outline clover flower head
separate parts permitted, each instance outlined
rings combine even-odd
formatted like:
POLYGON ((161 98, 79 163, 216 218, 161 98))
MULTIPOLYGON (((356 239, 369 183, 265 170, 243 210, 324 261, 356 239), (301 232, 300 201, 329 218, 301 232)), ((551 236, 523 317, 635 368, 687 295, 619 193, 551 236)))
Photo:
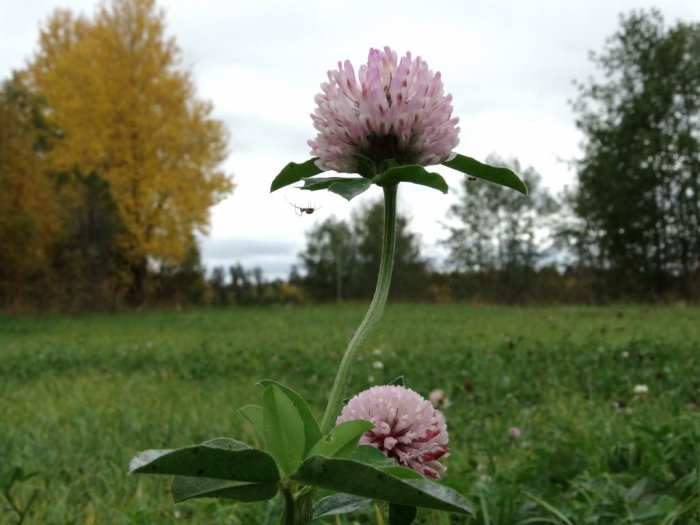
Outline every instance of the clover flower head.
POLYGON ((522 433, 519 427, 513 426, 507 430, 507 432, 508 436, 513 439, 518 439, 521 437, 522 433))
POLYGON ((360 393, 352 398, 344 408, 337 419, 336 424, 351 420, 362 419, 372 422, 375 426, 361 437, 360 444, 373 445, 398 464, 411 468, 429 477, 440 478, 439 473, 445 471, 446 467, 436 460, 448 455, 448 437, 444 416, 428 401, 412 390, 401 386, 382 385, 373 387, 360 393))
POLYGON ((395 52, 386 46, 383 51, 375 49, 370 50, 367 64, 360 66, 357 77, 351 62, 338 63, 338 69, 327 72, 329 80, 321 85, 322 91, 315 99, 318 107, 311 116, 319 133, 315 139, 308 142, 319 168, 347 173, 362 172, 361 159, 369 159, 380 170, 390 158, 399 165, 416 164, 424 166, 438 164, 454 158, 453 150, 458 144, 458 118, 452 118, 451 95, 445 95, 440 73, 433 73, 420 57, 413 58, 409 52, 399 60, 395 52))

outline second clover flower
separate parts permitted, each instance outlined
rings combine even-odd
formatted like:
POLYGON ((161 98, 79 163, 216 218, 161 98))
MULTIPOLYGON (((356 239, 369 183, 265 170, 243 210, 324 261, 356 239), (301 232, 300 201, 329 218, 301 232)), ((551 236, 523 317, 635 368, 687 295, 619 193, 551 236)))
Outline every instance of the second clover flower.
POLYGON ((360 439, 360 444, 372 445, 399 464, 413 469, 429 477, 440 478, 439 473, 445 471, 446 467, 436 460, 448 456, 448 436, 444 416, 428 401, 412 390, 401 386, 392 386, 386 385, 373 387, 353 397, 343 409, 335 424, 357 419, 364 419, 374 424, 374 428, 366 432, 360 439))

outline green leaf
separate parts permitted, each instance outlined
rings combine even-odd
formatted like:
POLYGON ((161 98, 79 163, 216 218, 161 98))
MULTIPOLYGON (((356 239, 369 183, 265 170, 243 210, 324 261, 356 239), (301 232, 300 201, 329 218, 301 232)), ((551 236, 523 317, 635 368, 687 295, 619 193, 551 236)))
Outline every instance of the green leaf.
POLYGON ((256 383, 263 388, 274 385, 283 392, 296 408, 303 422, 305 437, 305 443, 303 453, 303 457, 307 456, 310 449, 321 437, 321 432, 318 424, 305 400, 297 393, 293 390, 273 380, 266 379, 256 383))
POLYGON ((374 178, 374 182, 381 186, 387 186, 403 182, 409 182, 426 186, 447 193, 449 189, 447 183, 443 177, 437 173, 429 172, 422 166, 418 165, 406 165, 391 168, 374 178))
POLYGON ((319 177, 317 178, 304 179, 304 186, 298 189, 313 191, 327 189, 333 184, 337 182, 342 182, 350 180, 366 180, 358 177, 348 178, 350 177, 319 177))
POLYGON ((379 468, 395 466, 396 464, 394 460, 386 456, 374 446, 368 445, 359 445, 347 458, 374 467, 379 468))
POLYGON ((471 507, 464 497, 454 490, 444 485, 425 479, 407 479, 403 482, 417 490, 416 494, 422 494, 435 500, 435 504, 425 504, 420 501, 413 501, 408 498, 404 498, 400 504, 412 504, 416 506, 467 514, 473 514, 471 507))
POLYGON ((332 184, 328 189, 332 192, 337 194, 349 201, 369 189, 372 184, 370 180, 364 179, 349 179, 345 181, 332 184))
POLYGON ((390 466, 381 468, 382 471, 400 479, 425 479, 422 475, 416 471, 410 468, 404 466, 398 465, 394 465, 390 466))
POLYGON ((147 450, 139 453, 130 462, 129 473, 163 474, 203 477, 218 479, 253 482, 275 482, 280 479, 278 470, 272 457, 263 451, 252 448, 246 444, 227 438, 217 438, 200 444, 172 450, 147 450))
POLYGON ((537 497, 529 492, 522 490, 523 494, 527 497, 531 499, 542 506, 556 516, 560 521, 566 525, 573 525, 573 523, 558 509, 546 501, 537 497))
POLYGON ((325 172, 316 166, 315 162, 319 158, 313 158, 301 164, 291 162, 285 166, 282 170, 275 178, 271 184, 270 192, 272 192, 301 180, 325 172))
POLYGON ((264 440, 263 425, 263 411, 262 407, 255 405, 247 405, 238 409, 239 414, 252 425, 259 437, 264 440))
POLYGON ((328 516, 350 513, 366 507, 371 504, 371 499, 353 495, 341 493, 337 493, 320 500, 314 505, 314 509, 313 520, 328 516))
POLYGON ((291 479, 310 485, 373 499, 381 500, 402 505, 423 507, 466 514, 472 514, 471 508, 463 496, 448 487, 423 479, 399 479, 371 466, 348 459, 325 458, 321 456, 313 456, 304 461, 296 472, 292 474, 291 479))
POLYGON ((263 391, 263 431, 267 447, 270 453, 275 459, 284 473, 289 474, 295 470, 303 458, 305 442, 305 435, 304 424, 299 412, 292 402, 277 385, 271 385, 263 391))
POLYGON ((411 525, 415 519, 417 514, 417 508, 415 507, 395 504, 391 503, 389 506, 389 525, 411 525))
POLYGON ((480 162, 472 158, 458 154, 453 160, 447 161, 442 163, 443 165, 471 176, 485 180, 514 189, 522 193, 527 195, 528 191, 526 186, 516 174, 507 168, 491 166, 480 162))
POLYGON ((340 457, 348 455, 355 449, 360 438, 366 431, 374 428, 374 424, 368 421, 359 419, 344 422, 331 429, 329 433, 318 441, 310 451, 308 455, 319 455, 327 457, 340 457))
POLYGON ((304 180, 304 186, 300 189, 304 190, 315 191, 326 189, 339 195, 349 200, 364 192, 371 186, 372 182, 366 178, 356 177, 328 177, 324 178, 308 179, 304 180))
POLYGON ((275 483, 248 483, 197 477, 181 476, 175 476, 172 485, 172 499, 177 503, 188 499, 209 497, 216 498, 224 498, 247 502, 261 501, 273 498, 277 492, 277 487, 275 483))

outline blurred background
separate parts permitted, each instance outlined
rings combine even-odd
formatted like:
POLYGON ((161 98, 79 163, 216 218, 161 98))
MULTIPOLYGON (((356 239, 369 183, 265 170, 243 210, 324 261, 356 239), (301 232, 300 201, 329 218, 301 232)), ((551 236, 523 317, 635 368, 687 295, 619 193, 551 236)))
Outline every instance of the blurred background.
POLYGON ((349 203, 337 195, 286 189, 270 195, 269 183, 287 162, 308 160, 315 95, 337 61, 350 59, 356 67, 365 61, 369 47, 385 47, 422 56, 434 71, 440 71, 461 126, 459 153, 516 170, 530 186, 529 198, 437 166, 450 185, 449 195, 408 184, 401 185, 398 260, 392 293, 395 299, 438 301, 597 303, 624 300, 665 301, 696 300, 700 290, 700 5, 696 0, 559 2, 250 2, 164 0, 54 1, 3 2, 0 10, 0 308, 10 311, 70 311, 122 309, 130 307, 286 303, 360 299, 371 295, 378 264, 382 209, 376 189, 349 203))

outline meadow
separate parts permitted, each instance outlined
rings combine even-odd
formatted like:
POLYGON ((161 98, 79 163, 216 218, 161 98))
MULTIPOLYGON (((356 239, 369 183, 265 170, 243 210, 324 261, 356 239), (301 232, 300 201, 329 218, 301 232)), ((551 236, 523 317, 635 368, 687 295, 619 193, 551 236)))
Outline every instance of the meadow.
MULTIPOLYGON (((451 439, 445 482, 465 494, 477 512, 473 518, 420 511, 418 523, 494 525, 548 523, 577 524, 698 524, 700 515, 700 306, 502 307, 455 304, 434 305, 390 304, 380 325, 356 367, 350 388, 353 393, 404 374, 408 386, 425 395, 442 388, 450 401, 443 407, 451 439)), ((0 317, 0 489, 13 466, 37 475, 13 485, 8 495, 20 511, 32 499, 24 524, 117 524, 216 523, 237 524, 278 523, 280 501, 250 505, 225 500, 194 500, 175 505, 170 498, 168 477, 126 475, 129 458, 142 449, 179 447, 224 435, 257 445, 253 431, 236 413, 236 407, 259 402, 258 380, 271 377, 299 391, 319 417, 343 350, 366 308, 364 304, 157 311, 77 316, 0 317)), ((375 523, 374 508, 325 523, 375 523)), ((6 499, 0 503, 0 523, 19 523, 19 515, 6 499)))

